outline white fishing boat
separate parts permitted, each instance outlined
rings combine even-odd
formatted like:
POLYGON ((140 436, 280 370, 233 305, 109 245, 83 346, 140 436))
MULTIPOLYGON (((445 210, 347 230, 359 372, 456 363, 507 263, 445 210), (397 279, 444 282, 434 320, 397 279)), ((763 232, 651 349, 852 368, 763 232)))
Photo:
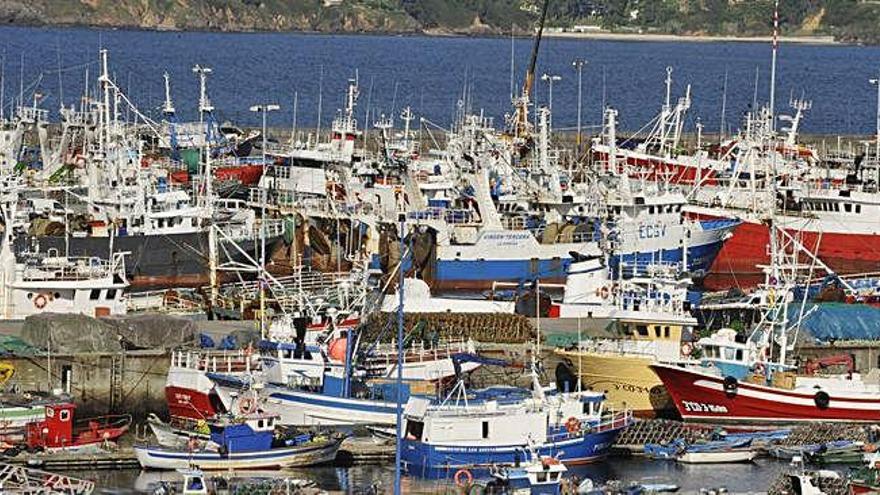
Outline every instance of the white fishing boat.
POLYGON ((676 457, 677 462, 688 464, 712 464, 735 463, 743 463, 752 462, 757 454, 751 450, 721 450, 718 451, 685 452, 676 457))
POLYGON ((178 469, 197 468, 203 470, 236 470, 282 468, 320 464, 333 461, 344 437, 331 437, 307 434, 285 439, 275 439, 276 416, 255 413, 245 416, 240 420, 211 425, 211 442, 200 447, 183 448, 137 445, 134 448, 138 461, 144 469, 178 469))

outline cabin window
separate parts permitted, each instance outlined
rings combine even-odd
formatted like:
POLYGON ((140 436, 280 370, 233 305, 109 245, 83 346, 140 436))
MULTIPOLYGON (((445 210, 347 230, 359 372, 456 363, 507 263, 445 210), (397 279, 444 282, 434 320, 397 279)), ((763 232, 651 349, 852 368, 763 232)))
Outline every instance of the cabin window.
POLYGON ((92 289, 90 292, 89 299, 92 300, 98 300, 100 297, 101 290, 99 289, 92 289))
POLYGON ((844 206, 844 210, 846 213, 850 213, 852 209, 852 204, 848 203, 845 203, 844 206))
POLYGON ((649 214, 653 214, 655 213, 653 204, 648 208, 649 214))
POLYGON ((738 349, 736 352, 736 360, 741 361, 743 360, 743 351, 742 349, 738 349))
POLYGON ((116 289, 108 289, 106 292, 106 298, 107 300, 111 300, 115 299, 116 295, 116 289))
POLYGON ((259 419, 257 424, 258 428, 264 428, 265 424, 263 419, 259 419))
POLYGON ((664 337, 669 338, 671 334, 671 330, 669 326, 665 326, 664 329, 664 337))
POLYGON ((420 421, 407 420, 406 433, 405 438, 409 440, 420 440, 422 436, 424 428, 424 423, 420 421))
POLYGON ((543 483, 547 481, 547 473, 543 471, 536 473, 536 479, 538 483, 543 483))
POLYGON ((647 337, 649 335, 647 326, 643 325, 637 325, 637 332, 639 336, 647 337))
POLYGON ((549 479, 551 482, 556 481, 559 475, 559 473, 557 472, 551 472, 553 473, 548 473, 549 479))
POLYGON ((482 424, 482 438, 486 440, 489 436, 489 422, 487 421, 483 421, 482 424))
POLYGON ((661 336, 661 327, 659 326, 654 326, 654 335, 657 339, 658 338, 661 336))
POLYGON ((861 206, 860 204, 856 204, 855 207, 855 213, 860 214, 861 212, 861 206))
POLYGON ((834 206, 834 210, 835 212, 839 212, 840 210, 839 203, 834 203, 833 206, 834 206))

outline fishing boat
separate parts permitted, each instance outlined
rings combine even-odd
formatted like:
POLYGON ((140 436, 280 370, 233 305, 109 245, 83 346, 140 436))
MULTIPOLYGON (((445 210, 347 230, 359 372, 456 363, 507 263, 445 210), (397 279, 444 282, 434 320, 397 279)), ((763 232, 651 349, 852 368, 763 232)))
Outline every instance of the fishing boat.
POLYGON ((26 250, 16 253, 15 243, 28 237, 14 228, 21 184, 6 184, 0 201, 4 228, 0 242, 0 319, 11 320, 23 320, 29 316, 45 313, 83 314, 96 317, 126 314, 124 294, 129 285, 126 275, 124 253, 111 253, 110 259, 103 259, 96 256, 70 256, 56 249, 49 249, 42 252, 26 250))
POLYGON ((532 456, 528 460, 517 466, 507 467, 503 466, 490 469, 490 475, 493 479, 486 486, 484 490, 490 493, 513 493, 525 495, 562 495, 562 482, 567 471, 566 467, 558 459, 551 457, 539 457, 532 452, 532 456))
MULTIPOLYGON (((612 281, 598 288, 608 290, 610 330, 615 337, 579 341, 574 347, 556 349, 554 353, 566 359, 565 363, 572 374, 579 377, 584 387, 606 393, 606 402, 614 407, 631 409, 635 415, 645 417, 667 415, 676 409, 662 383, 649 366, 656 362, 666 362, 687 359, 693 350, 691 332, 697 321, 687 311, 687 280, 671 279, 658 271, 653 277, 641 276, 619 281, 612 281)), ((602 313, 596 308, 591 311, 594 319, 602 313)), ((587 276, 572 274, 571 278, 587 276)))
POLYGON ((692 452, 685 452, 676 457, 676 461, 685 464, 718 464, 737 463, 752 462, 757 455, 757 453, 749 449, 742 450, 726 450, 714 451, 692 452))
POLYGON ((127 432, 131 424, 132 419, 130 415, 120 415, 89 418, 77 421, 75 417, 76 406, 71 402, 60 402, 44 406, 44 417, 39 420, 27 423, 24 446, 31 451, 39 449, 47 451, 74 451, 81 448, 114 442, 127 432))
POLYGON ((133 448, 139 462, 144 469, 176 469, 197 468, 202 470, 265 469, 315 465, 333 461, 344 438, 306 434, 280 441, 275 440, 276 416, 254 413, 223 423, 211 424, 211 440, 216 448, 209 444, 201 448, 177 448, 137 445, 133 448))
POLYGON ((863 380, 858 373, 824 376, 795 374, 796 368, 787 362, 788 354, 792 351, 801 317, 795 322, 789 322, 788 307, 792 302, 793 288, 798 285, 798 274, 804 269, 799 260, 802 244, 781 229, 772 227, 770 250, 774 262, 765 268, 765 288, 771 295, 765 317, 747 338, 730 329, 717 332, 712 338, 696 343, 705 350, 701 364, 659 363, 650 365, 669 392, 681 416, 687 420, 722 422, 787 423, 824 421, 829 422, 877 422, 880 418, 880 385, 863 380))
POLYGON ((461 380, 442 402, 420 397, 410 397, 404 412, 402 458, 408 473, 423 477, 447 476, 459 470, 478 470, 501 464, 514 465, 524 460, 530 447, 540 456, 552 456, 567 464, 575 464, 599 461, 605 457, 618 434, 633 422, 630 411, 612 412, 605 410, 602 393, 583 391, 560 391, 552 387, 548 389, 541 387, 533 373, 533 391, 493 390, 469 395, 461 380))

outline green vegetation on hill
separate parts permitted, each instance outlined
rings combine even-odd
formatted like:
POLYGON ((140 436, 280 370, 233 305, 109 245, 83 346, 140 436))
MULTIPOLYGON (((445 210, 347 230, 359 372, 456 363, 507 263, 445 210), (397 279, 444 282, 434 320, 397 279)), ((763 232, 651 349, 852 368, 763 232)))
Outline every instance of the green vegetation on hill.
MULTIPOLYGON (((289 30, 367 32, 506 33, 512 28, 521 33, 530 32, 539 13, 541 0, 78 0, 0 0, 0 20, 6 23, 115 26, 129 26, 162 29, 261 30, 289 30)), ((621 32, 634 31, 692 35, 767 35, 772 27, 773 0, 551 0, 548 23, 552 27, 595 25, 621 32)), ((780 0, 781 31, 787 35, 831 35, 843 41, 880 43, 880 0, 780 0)))

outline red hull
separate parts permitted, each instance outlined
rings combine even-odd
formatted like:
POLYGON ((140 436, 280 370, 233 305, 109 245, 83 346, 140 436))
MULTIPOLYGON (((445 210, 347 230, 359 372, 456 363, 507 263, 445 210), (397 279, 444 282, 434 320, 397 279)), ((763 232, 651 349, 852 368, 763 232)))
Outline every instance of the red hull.
MULTIPOLYGON (((632 156, 626 156, 625 162, 629 169, 637 169, 631 173, 631 177, 638 178, 645 177, 646 180, 668 182, 672 184, 687 184, 691 185, 699 183, 706 185, 713 185, 717 184, 714 171, 691 166, 674 161, 668 161, 657 158, 643 158, 632 156)), ((601 163, 607 163, 608 153, 599 152, 593 154, 595 160, 601 163)), ((621 174, 624 170, 622 162, 617 172, 621 174)), ((622 161, 624 157, 617 157, 622 161)))
MULTIPOLYGON (((732 237, 725 242, 703 282, 703 286, 709 290, 725 290, 732 287, 751 288, 764 281, 764 275, 757 265, 769 265, 769 255, 767 249, 769 242, 769 229, 766 225, 752 222, 742 222, 734 231, 732 237)), ((808 249, 817 253, 820 259, 840 275, 871 273, 880 270, 880 249, 873 248, 880 243, 880 235, 866 234, 829 233, 820 234, 816 232, 788 232, 793 235, 800 235, 801 243, 808 249)))
POLYGON ((207 393, 198 392, 191 389, 175 386, 166 386, 165 391, 170 417, 184 418, 196 420, 210 418, 218 414, 225 412, 218 397, 213 392, 207 393))
POLYGON ((810 394, 793 390, 787 390, 743 382, 738 383, 735 393, 730 394, 725 391, 723 378, 671 365, 652 365, 651 367, 661 380, 672 398, 682 418, 688 420, 707 421, 715 423, 731 422, 770 423, 789 423, 822 421, 843 422, 880 422, 880 394, 869 397, 840 396, 830 392, 826 407, 818 407, 815 393, 810 394))

